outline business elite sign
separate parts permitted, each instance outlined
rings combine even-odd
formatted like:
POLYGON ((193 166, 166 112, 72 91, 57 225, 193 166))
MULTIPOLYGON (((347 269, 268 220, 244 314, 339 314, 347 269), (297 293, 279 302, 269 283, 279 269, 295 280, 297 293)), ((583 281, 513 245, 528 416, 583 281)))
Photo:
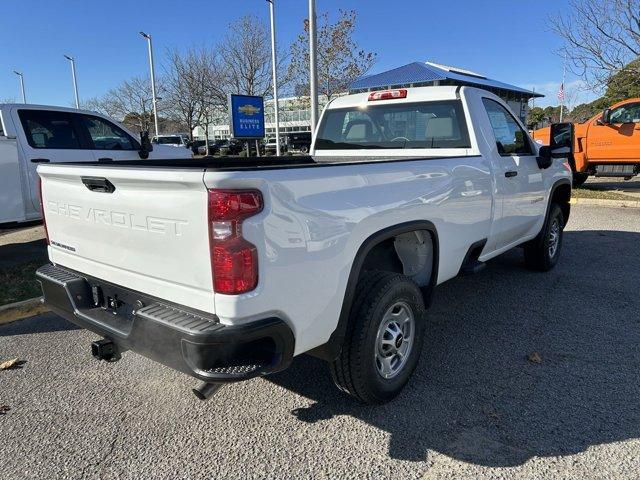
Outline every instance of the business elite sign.
POLYGON ((230 121, 231 135, 233 138, 244 139, 260 139, 265 137, 264 98, 259 96, 235 95, 230 95, 229 106, 231 117, 230 121))

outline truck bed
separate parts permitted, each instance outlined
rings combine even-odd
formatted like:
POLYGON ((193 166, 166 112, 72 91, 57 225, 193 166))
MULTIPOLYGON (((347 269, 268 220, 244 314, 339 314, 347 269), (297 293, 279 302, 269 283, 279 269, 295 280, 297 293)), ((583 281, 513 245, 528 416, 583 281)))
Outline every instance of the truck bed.
POLYGON ((218 171, 230 171, 261 170, 291 168, 305 168, 312 167, 376 163, 387 161, 413 161, 440 158, 442 157, 409 156, 405 157, 391 156, 328 157, 298 156, 266 157, 216 157, 197 159, 134 160, 124 161, 65 162, 56 162, 57 165, 74 165, 107 167, 112 166, 150 167, 167 168, 204 169, 218 171))

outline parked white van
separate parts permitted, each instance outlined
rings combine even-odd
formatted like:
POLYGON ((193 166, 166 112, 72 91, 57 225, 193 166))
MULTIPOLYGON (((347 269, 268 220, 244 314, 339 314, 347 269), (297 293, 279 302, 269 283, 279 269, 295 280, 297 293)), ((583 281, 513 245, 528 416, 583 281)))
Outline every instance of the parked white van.
POLYGON ((151 145, 147 138, 141 139, 114 120, 100 113, 69 108, 23 104, 0 104, 0 223, 32 221, 41 218, 36 168, 38 163, 117 161, 148 159, 153 160, 191 158, 191 151, 163 145, 151 145))

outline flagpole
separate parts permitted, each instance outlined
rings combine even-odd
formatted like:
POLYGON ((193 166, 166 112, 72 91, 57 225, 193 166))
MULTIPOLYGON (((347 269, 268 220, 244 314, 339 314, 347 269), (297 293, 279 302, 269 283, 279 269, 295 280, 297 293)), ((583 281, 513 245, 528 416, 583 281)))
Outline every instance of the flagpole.
POLYGON ((559 122, 562 123, 563 119, 565 94, 564 90, 565 86, 566 72, 566 54, 565 57, 563 67, 563 72, 561 88, 562 96, 561 95, 560 115, 559 122))

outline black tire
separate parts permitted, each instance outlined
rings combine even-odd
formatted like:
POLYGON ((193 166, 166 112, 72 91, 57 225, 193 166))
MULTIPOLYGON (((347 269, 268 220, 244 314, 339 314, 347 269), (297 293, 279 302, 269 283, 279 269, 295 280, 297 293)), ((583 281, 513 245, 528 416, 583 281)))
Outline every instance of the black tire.
POLYGON ((524 253, 526 266, 530 269, 540 271, 549 271, 555 266, 560 256, 562 246, 564 226, 564 217, 561 209, 558 204, 554 203, 550 206, 549 212, 542 229, 538 236, 526 244, 524 248, 524 253), (556 238, 556 246, 552 250, 552 232, 555 232, 556 238))
POLYGON ((578 172, 574 172, 573 175, 573 187, 576 188, 581 186, 585 183, 589 176, 589 174, 585 173, 578 172))
MULTIPOLYGON (((330 364, 333 380, 339 388, 364 403, 371 404, 385 403, 398 395, 409 379, 416 367, 421 353, 425 326, 424 322, 425 306, 421 291, 418 285, 406 276, 395 273, 375 271, 366 273, 360 280, 357 286, 346 335, 339 357, 330 364), (409 309, 413 317, 413 324, 411 328, 412 341, 405 359, 401 361, 392 378, 384 378, 378 370, 378 360, 376 354, 378 348, 379 330, 386 316, 394 308, 409 309)), ((398 339, 402 345, 402 334, 398 339)))

